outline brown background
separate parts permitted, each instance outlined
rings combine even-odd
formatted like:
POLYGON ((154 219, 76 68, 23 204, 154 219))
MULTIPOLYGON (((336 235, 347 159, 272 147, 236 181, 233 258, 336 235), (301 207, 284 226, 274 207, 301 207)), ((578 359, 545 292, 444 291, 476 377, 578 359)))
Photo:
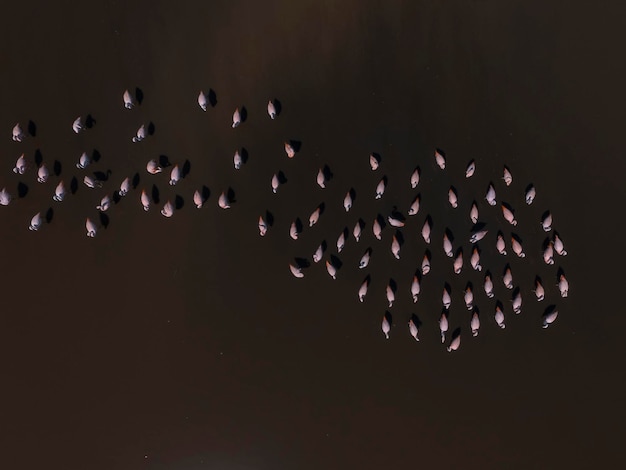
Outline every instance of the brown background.
POLYGON ((19 180, 29 187, 28 195, 0 209, 3 302, 0 317, 0 463, 5 468, 173 469, 476 468, 596 468, 623 461, 624 383, 622 337, 625 325, 621 298, 624 183, 624 8, 583 2, 458 1, 345 1, 205 2, 31 2, 4 6, 0 25, 2 70, 0 184, 15 194, 19 180), (507 328, 500 332, 492 318, 493 304, 480 292, 481 276, 467 270, 456 278, 439 245, 444 227, 449 226, 468 254, 469 204, 476 197, 492 235, 502 223, 498 208, 489 209, 482 198, 489 180, 496 182, 498 193, 516 207, 527 258, 509 260, 525 300, 522 315, 514 317, 499 277, 505 262, 484 242, 482 263, 494 273, 497 297, 506 305, 507 328), (36 184, 34 170, 19 178, 10 171, 21 151, 33 162, 37 148, 47 163, 62 163, 61 179, 84 174, 73 167, 82 151, 97 149, 103 157, 93 168, 112 172, 102 191, 83 187, 61 204, 51 201, 56 175, 45 185, 36 184), (422 212, 407 224, 401 261, 389 253, 390 228, 379 243, 370 235, 373 217, 396 206, 405 211, 414 194, 407 181, 416 163, 422 167, 422 212), (332 247, 343 226, 351 228, 360 216, 367 224, 361 244, 348 240, 337 281, 332 282, 321 265, 312 266, 301 281, 292 278, 286 264, 295 256, 310 257, 322 238, 332 247), (94 240, 85 237, 84 217, 97 217, 95 207, 101 196, 138 171, 140 185, 109 211, 110 223, 94 240), (410 279, 425 249, 418 232, 427 211, 434 218, 433 272, 424 280, 419 304, 413 305, 408 294, 410 279), (548 269, 541 260, 539 215, 549 208, 570 254, 548 269), (451 329, 462 327, 461 350, 449 355, 439 341, 437 327, 443 281, 452 283, 451 329), (186 205, 169 220, 140 208, 139 190, 158 186, 162 201, 180 194, 186 205), (160 156, 191 164, 190 174, 173 189, 165 174, 152 177, 144 171, 146 160, 160 156), (460 293, 467 280, 474 282, 482 320, 481 335, 470 339, 469 318, 460 293), (290 222, 298 215, 303 221, 322 200, 327 206, 319 225, 294 242, 287 236, 290 222), (380 331, 388 277, 398 280, 399 290, 389 342, 380 331), (355 299, 365 273, 354 268, 365 247, 375 248, 369 271, 373 280, 365 305, 355 299), (32 119, 37 134, 16 145, 9 138, 12 125, 32 119), (145 93, 143 104, 129 112, 122 107, 122 91, 137 86, 145 93), (54 209, 53 221, 34 234, 26 229, 31 216, 50 207, 54 209), (540 315, 549 302, 558 305, 561 316, 549 330, 540 329, 540 315), (548 292, 544 306, 536 303, 529 292, 535 274, 542 275, 548 292), (268 208, 277 220, 264 240, 257 235, 256 219, 268 208), (572 287, 569 299, 561 300, 554 284, 558 266, 564 269, 572 287), (206 209, 196 211, 190 195, 204 183, 212 190, 206 209), (70 129, 74 117, 91 113, 97 125, 77 136, 70 129), (218 104, 203 114, 195 102, 199 91, 215 90, 218 104), (217 208, 217 195, 231 185, 238 201, 227 213, 217 208), (153 121, 156 133, 138 145, 129 141, 139 124, 153 121), (419 345, 409 337, 405 321, 415 312, 423 322, 419 345), (315 173, 327 163, 335 176, 324 192, 315 185, 315 173), (251 159, 238 174, 231 166, 234 149, 244 146, 251 159), (249 119, 234 131, 229 126, 234 107, 246 106, 249 119), (289 181, 273 196, 268 188, 272 173, 282 169, 289 181), (303 148, 293 161, 284 157, 283 140, 301 140, 303 148), (433 148, 444 147, 450 164, 444 173, 434 167, 433 148), (347 217, 340 202, 351 185, 358 191, 354 209, 347 217), (282 101, 282 114, 270 122, 264 107, 271 96, 282 101), (390 178, 383 201, 373 200, 373 189, 383 173, 390 178), (459 189, 460 209, 450 210, 445 197, 450 183, 459 189), (523 204, 523 188, 532 181, 539 193, 532 207, 523 204), (383 155, 381 169, 373 175, 366 161, 372 150, 383 155), (500 178, 504 162, 513 170, 514 182, 506 191, 500 178), (465 181, 462 173, 471 157, 478 162, 475 178, 465 181))

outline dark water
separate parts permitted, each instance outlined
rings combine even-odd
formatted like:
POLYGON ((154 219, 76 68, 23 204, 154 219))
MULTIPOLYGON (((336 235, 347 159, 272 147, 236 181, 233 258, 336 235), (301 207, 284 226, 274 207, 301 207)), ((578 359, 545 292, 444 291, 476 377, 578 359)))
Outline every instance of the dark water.
MULTIPOLYGON (((617 463, 622 450, 624 376, 621 337, 626 326, 618 298, 622 271, 623 132, 624 114, 623 7, 483 1, 443 2, 134 2, 34 3, 5 8, 1 21, 3 74, 0 188, 28 184, 28 195, 0 209, 4 298, 0 329, 2 384, 0 462, 10 468, 170 469, 355 468, 590 468, 617 463), (493 304, 480 292, 481 277, 467 268, 456 278, 439 242, 446 225, 466 244, 471 197, 481 198, 490 179, 518 211, 519 231, 529 258, 510 262, 524 296, 523 314, 514 317, 499 277, 505 262, 484 243, 482 264, 493 271, 497 297, 506 304, 507 328, 500 332, 492 318, 493 304), (126 176, 140 173, 140 186, 109 211, 110 223, 94 240, 85 237, 84 222, 105 192, 80 188, 60 205, 51 200, 55 179, 42 186, 31 172, 19 178, 10 171, 21 151, 32 161, 38 148, 46 162, 59 160, 66 183, 81 152, 96 149, 103 155, 96 169, 112 172, 104 188, 112 192, 126 176), (424 279, 419 304, 413 305, 407 290, 425 249, 418 233, 426 212, 409 221, 400 262, 390 255, 391 229, 379 243, 370 235, 373 217, 396 206, 405 211, 414 195, 407 182, 416 163, 424 172, 418 189, 434 221, 433 271, 424 279), (344 225, 351 229, 359 216, 367 223, 361 243, 348 240, 337 281, 332 282, 321 265, 310 268, 302 281, 292 278, 286 264, 296 256, 310 257, 322 238, 332 247, 344 225), (548 269, 541 260, 539 215, 549 208, 570 254, 548 269), (438 340, 442 282, 452 283, 451 329, 462 327, 461 350, 448 355, 438 340), (151 178, 144 170, 147 160, 162 155, 191 165, 191 172, 176 188, 168 187, 166 174, 151 178), (474 283, 482 322, 480 337, 471 339, 461 291, 468 279, 474 283), (380 331, 388 277, 398 280, 399 290, 389 342, 380 331), (319 225, 294 242, 287 235, 291 220, 307 217, 322 200, 327 204, 319 225), (353 268, 367 246, 375 248, 369 271, 373 280, 365 305, 355 297, 365 273, 353 268), (37 134, 16 145, 8 137, 13 124, 31 119, 37 125, 37 134), (162 203, 145 214, 139 203, 139 190, 156 183, 162 203), (144 103, 129 112, 122 108, 122 90, 137 86, 144 92, 144 103), (54 208, 53 222, 34 234, 26 229, 31 216, 50 207, 54 208), (184 207, 168 221, 156 209, 175 194, 184 197, 184 207), (539 317, 549 302, 558 304, 560 317, 549 330, 541 330, 539 317), (571 286, 570 297, 561 301, 553 281, 558 266, 564 268, 571 286), (76 116, 92 113, 97 125, 77 137, 69 128, 76 116), (529 292, 535 273, 543 276, 548 302, 540 306, 529 292), (259 238, 255 220, 268 209, 277 221, 265 239, 259 238), (230 212, 218 209, 216 196, 231 185, 238 201, 230 212), (410 338, 405 321, 416 312, 424 322, 419 345, 410 338), (202 114, 195 101, 199 91, 216 91, 217 105, 202 114), (129 142, 138 126, 152 120, 156 133, 138 145, 129 142), (206 209, 194 209, 191 194, 203 184, 212 190, 206 209), (316 170, 327 163, 335 176, 324 192, 315 185, 316 170), (282 169, 289 180, 274 197, 269 189, 271 174, 282 169), (234 107, 246 106, 249 119, 236 130, 229 128, 234 107), (281 145, 287 138, 303 142, 297 158, 288 161, 281 145), (435 168, 431 151, 444 147, 450 161, 445 173, 435 168), (448 207, 446 193, 450 183, 458 187, 461 216, 448 207), (347 217, 340 203, 351 185, 358 191, 354 209, 347 217), (279 120, 269 121, 264 106, 274 96, 283 104, 279 120), (250 160, 239 173, 232 168, 232 153, 242 146, 250 160), (373 188, 384 173, 390 182, 383 201, 373 201, 373 188), (539 194, 532 207, 523 205, 523 188, 532 181, 539 194), (382 155, 381 169, 372 174, 366 158, 372 150, 382 155), (477 160, 477 174, 467 182, 462 173, 471 157, 477 160), (507 191, 499 178, 506 162, 515 181, 507 191)), ((500 215, 480 201, 481 217, 494 226, 500 215)))

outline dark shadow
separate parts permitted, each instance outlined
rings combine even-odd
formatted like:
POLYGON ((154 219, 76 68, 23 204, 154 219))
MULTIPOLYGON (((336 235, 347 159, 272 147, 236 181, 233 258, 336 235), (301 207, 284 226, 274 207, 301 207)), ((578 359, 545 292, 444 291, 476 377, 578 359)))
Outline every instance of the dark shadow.
POLYGON ((325 252, 326 252, 327 248, 327 244, 326 240, 322 240, 322 242, 320 244, 321 248, 322 246, 322 251, 325 252))
POLYGON ((92 152, 92 158, 91 158, 93 162, 97 162, 101 159, 101 155, 99 151, 96 149, 95 148, 92 152))
POLYGON ((384 217, 380 214, 378 214, 375 220, 378 221, 382 231, 386 226, 387 224, 384 217))
POLYGON ((394 294, 397 292, 397 282, 392 278, 390 278, 388 285, 391 289, 394 294))
POLYGON ((39 167, 43 162, 43 157, 41 151, 38 149, 37 149, 34 154, 34 158, 36 166, 39 167))
POLYGON ((472 316, 474 313, 480 316, 480 311, 478 306, 477 305, 473 305, 472 312, 472 316))
POLYGON ((62 171, 62 166, 60 161, 56 160, 54 160, 53 167, 53 172, 55 176, 60 176, 60 175, 62 171))
POLYGON ((565 273, 562 267, 559 267, 557 270, 557 283, 558 283, 560 276, 565 275, 565 273))
POLYGON ((534 282, 535 282, 535 287, 538 283, 542 285, 543 285, 543 282, 540 276, 536 275, 534 282))
POLYGON ((444 288, 448 293, 449 294, 451 295, 451 287, 449 283, 447 282, 444 283, 444 288))
POLYGON ((150 136, 154 135, 155 131, 155 124, 151 121, 150 121, 147 127, 147 134, 150 136))
POLYGON ((290 145, 296 153, 300 151, 302 144, 302 142, 297 140, 289 140, 289 143, 290 145))
POLYGON ((522 239, 515 233, 511 233, 511 235, 512 239, 516 240, 518 243, 522 244, 522 239))
POLYGON ((413 323, 418 329, 422 326, 422 322, 421 321, 417 315, 413 313, 410 318, 413 323))
POLYGON ((131 184, 133 189, 136 189, 138 185, 140 182, 140 177, 139 173, 135 173, 132 178, 131 180, 131 184))
POLYGON ((153 202, 156 204, 159 204, 160 200, 160 193, 158 187, 154 184, 153 184, 151 192, 153 202))
POLYGON ((371 153, 371 155, 375 160, 378 165, 381 163, 382 159, 381 155, 375 152, 371 153))
POLYGON ((361 218, 359 218, 357 222, 358 225, 360 230, 363 230, 366 224, 364 220, 361 218))
POLYGON ((34 121, 30 120, 28 122, 27 129, 28 133, 33 137, 36 137, 37 131, 37 127, 34 121))
POLYGON ((114 191, 112 197, 112 202, 115 204, 119 203, 121 201, 122 197, 121 195, 120 197, 119 191, 114 191))
POLYGON ((110 169, 105 172, 101 171, 94 171, 94 176, 96 180, 100 182, 104 182, 108 180, 111 173, 110 169))
POLYGON ((298 233, 302 233, 303 227, 303 226, 302 222, 300 218, 296 218, 295 222, 295 226, 298 233))
POLYGON ((452 233, 449 228, 446 228, 444 232, 451 243, 454 242, 454 237, 452 233))
POLYGON ((333 267, 338 271, 340 270, 343 265, 343 263, 338 257, 334 255, 330 255, 330 262, 333 267))
POLYGON ((297 257, 295 259, 295 263, 297 267, 302 269, 307 268, 310 266, 310 262, 305 258, 297 257))
POLYGON ((390 326, 393 324, 392 321, 392 316, 391 314, 387 309, 384 314, 384 318, 386 319, 390 326))
POLYGON ((209 188, 205 185, 203 185, 201 189, 201 194, 204 201, 208 200, 208 199, 210 196, 210 192, 209 188))
POLYGON ((550 210, 547 210, 543 212, 541 217, 541 221, 545 220, 551 213, 550 210))
POLYGON ((54 210, 51 208, 50 208, 46 211, 45 215, 45 219, 47 223, 51 223, 54 217, 54 210))
POLYGON ((509 203, 503 201, 501 204, 502 204, 502 206, 509 210, 514 214, 515 212, 512 207, 509 203))
POLYGON ((209 103, 211 107, 215 107, 217 104, 217 96, 215 91, 211 88, 212 89, 209 89, 207 98, 209 103))
POLYGON ((463 253, 463 249, 462 247, 458 247, 456 251, 455 252, 454 256, 455 258, 459 256, 460 254, 462 257, 463 253))
POLYGON ((471 281, 468 281, 466 284, 465 290, 469 289, 468 288, 473 291, 473 285, 471 281))
POLYGON ((176 195, 174 201, 175 209, 178 210, 182 209, 184 206, 184 199, 182 196, 178 195, 176 195))
POLYGON ((110 220, 108 215, 103 212, 99 212, 99 217, 100 223, 105 229, 108 228, 110 220))
POLYGON ((545 251, 548 246, 551 242, 551 239, 548 237, 546 237, 543 242, 542 245, 542 251, 545 251))
POLYGON ((325 209, 325 204, 326 203, 322 202, 317 206, 317 209, 319 209, 319 212, 320 216, 324 213, 325 209))
POLYGON ((364 282, 367 282, 368 285, 368 287, 371 282, 371 276, 369 273, 364 279, 362 283, 361 284, 364 282))
POLYGON ((431 233, 434 226, 433 221, 431 215, 427 215, 425 221, 427 222, 431 229, 431 233))
POLYGON ((246 164, 248 160, 249 156, 249 154, 246 148, 244 147, 242 147, 240 151, 240 154, 242 161, 243 164, 246 164))
MULTIPOLYGON (((501 301, 499 300, 497 300, 495 304, 495 308, 499 308, 503 313, 504 311, 504 307, 501 301)), ((519 290, 519 288, 515 289, 518 290, 519 290)))
POLYGON ((430 263, 432 259, 432 255, 430 250, 428 249, 426 250, 425 251, 425 255, 424 255, 427 259, 429 263, 430 263))
POLYGON ((322 167, 322 172, 326 181, 327 182, 331 181, 333 177, 333 173, 331 171, 329 166, 328 165, 324 165, 323 169, 322 167))
POLYGON ((75 176, 71 178, 70 185, 69 184, 71 194, 75 194, 77 192, 78 188, 78 181, 76 177, 75 176))
POLYGON ((28 186, 24 183, 23 182, 19 182, 17 188, 18 198, 23 198, 27 195, 29 190, 28 186))
POLYGON ((247 110, 245 106, 242 106, 240 109, 240 115, 241 123, 243 123, 247 120, 248 114, 247 110))
MULTIPOLYGON (((507 270, 511 270, 510 265, 511 264, 507 263, 504 268, 502 272, 504 277, 505 273, 506 275, 507 270)), ((512 270, 511 271, 512 273, 512 270)))
POLYGON ((94 127, 96 125, 96 121, 94 117, 90 114, 89 114, 86 116, 85 123, 86 128, 90 129, 94 127))
POLYGON ((472 233, 481 231, 482 230, 486 227, 486 223, 482 222, 477 222, 479 223, 474 224, 471 230, 472 233))
POLYGON ((187 159, 182 166, 181 177, 184 178, 189 174, 191 168, 191 164, 189 160, 187 159))
POLYGON ((160 155, 158 161, 159 161, 159 165, 161 168, 165 168, 171 166, 171 163, 169 159, 166 155, 160 155))
POLYGON ((451 341, 455 339, 460 336, 461 332, 461 328, 459 327, 457 327, 452 333, 451 337, 451 341))
POLYGON ((351 188, 349 191, 350 196, 352 200, 353 205, 356 199, 356 192, 354 188, 351 188))
POLYGON ((272 102, 274 106, 276 116, 277 118, 280 114, 282 110, 282 105, 280 101, 276 99, 273 99, 272 102))
POLYGON ((552 304, 547 307, 544 312, 543 317, 545 317, 557 310, 557 309, 556 305, 552 304))
POLYGON ((400 230, 396 230, 395 237, 401 247, 404 245, 404 237, 401 231, 400 230))
POLYGON ((135 89, 135 93, 136 103, 139 105, 141 105, 143 101, 144 97, 144 94, 141 88, 137 87, 135 89))
POLYGON ((512 292, 512 298, 515 298, 520 292, 520 287, 518 286, 514 288, 512 292))
POLYGON ((280 184, 283 184, 287 182, 288 181, 285 175, 282 171, 280 171, 277 173, 277 177, 280 184))
POLYGON ((233 203, 237 202, 235 196, 235 192, 230 186, 226 192, 227 197, 230 202, 233 203))

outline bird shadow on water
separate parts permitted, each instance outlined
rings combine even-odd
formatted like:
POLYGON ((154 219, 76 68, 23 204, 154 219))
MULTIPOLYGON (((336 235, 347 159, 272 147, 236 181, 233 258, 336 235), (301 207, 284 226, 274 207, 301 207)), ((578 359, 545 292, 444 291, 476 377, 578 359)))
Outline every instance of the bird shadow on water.
POLYGON ((191 169, 191 164, 189 160, 187 159, 182 166, 181 177, 184 178, 188 175, 191 169))
POLYGON ((93 162, 97 162, 101 159, 101 155, 99 151, 96 149, 95 148, 92 152, 92 160, 93 162))
POLYGON ((62 165, 60 161, 56 160, 54 160, 53 167, 53 172, 55 176, 60 176, 60 175, 62 171, 62 165))
POLYGON ((46 221, 48 224, 52 222, 54 216, 54 212, 53 208, 50 207, 46 212, 45 217, 46 221))
POLYGON ((151 193, 152 199, 155 204, 159 204, 160 200, 160 193, 158 187, 155 185, 157 184, 153 184, 151 191, 151 193))
POLYGON ((79 186, 78 183, 78 179, 74 176, 73 176, 70 182, 70 192, 71 194, 75 194, 77 191, 79 186))
POLYGON ((175 198, 174 203, 176 211, 177 210, 179 210, 183 208, 185 203, 183 197, 179 195, 176 195, 175 198))
POLYGON ((26 184, 22 182, 18 182, 17 189, 18 196, 19 198, 23 198, 28 194, 29 188, 26 184))
POLYGON ((95 179, 99 182, 106 182, 109 178, 110 174, 112 173, 110 169, 105 172, 103 171, 94 171, 94 175, 95 179))
POLYGON ((451 339, 452 341, 461 335, 461 329, 462 328, 458 327, 452 332, 451 339))
POLYGON ((307 268, 310 266, 310 262, 305 258, 300 257, 296 257, 295 259, 295 263, 297 267, 302 269, 307 268))
POLYGON ((414 324, 418 329, 422 326, 422 323, 418 316, 414 313, 413 313, 410 318, 414 324))
POLYGON ((302 146, 302 142, 298 140, 288 140, 289 144, 293 149, 296 153, 300 151, 302 146))
POLYGON ((165 168, 171 166, 171 163, 167 155, 160 155, 159 158, 159 165, 161 168, 165 168))
POLYGON ((322 169, 322 172, 326 181, 328 182, 332 180, 333 176, 334 176, 330 168, 326 163, 322 169))
POLYGON ((37 127, 34 121, 30 120, 28 122, 27 129, 28 133, 33 137, 36 137, 37 133, 37 127))
POLYGON ((211 88, 208 92, 208 101, 212 108, 216 106, 218 102, 217 97, 215 90, 211 88))
POLYGON ((276 114, 276 117, 280 116, 282 110, 282 106, 281 102, 277 99, 274 99, 273 102, 276 114))
POLYGON ((96 121, 94 117, 90 114, 89 114, 86 116, 85 123, 86 128, 90 129, 94 127, 96 125, 96 121))
POLYGON ((330 262, 333 267, 338 271, 342 268, 343 264, 343 263, 338 257, 334 255, 330 255, 330 262))
POLYGON ((122 197, 119 193, 119 191, 114 191, 112 196, 112 200, 114 204, 118 204, 121 201, 122 197))
POLYGON ((400 246, 403 246, 405 241, 404 238, 403 234, 400 230, 396 230, 395 236, 397 241, 400 246))
POLYGON ((246 121, 248 117, 248 113, 247 110, 245 106, 242 106, 240 110, 240 117, 241 123, 247 122, 246 121))
POLYGON ((131 180, 131 184, 133 189, 136 189, 138 186, 140 182, 140 176, 138 172, 136 172, 133 176, 131 180))
POLYGON ((99 212, 99 217, 100 223, 105 229, 108 228, 110 221, 110 219, 108 215, 102 212, 99 212))
POLYGON ((273 226, 274 222, 274 215, 268 210, 266 210, 265 215, 265 220, 268 226, 273 226))
POLYGON ((150 121, 147 127, 147 131, 148 135, 153 136, 155 132, 155 124, 151 121, 150 121))
POLYGON ((201 193, 201 195, 204 201, 208 200, 208 199, 210 196, 210 189, 205 185, 203 185, 200 191, 201 193))
POLYGON ((39 167, 42 164, 43 160, 42 151, 41 153, 40 149, 37 149, 34 154, 35 165, 39 167))
POLYGON ((142 104, 144 98, 144 94, 141 88, 137 87, 135 89, 135 95, 137 104, 140 105, 142 104))
POLYGON ((235 192, 230 186, 225 193, 228 199, 231 203, 233 203, 237 202, 235 192))
POLYGON ((281 185, 287 183, 288 181, 283 171, 282 170, 278 172, 277 175, 278 180, 281 185))
POLYGON ((243 164, 245 164, 248 162, 249 154, 246 148, 244 147, 242 147, 240 153, 240 154, 243 164))

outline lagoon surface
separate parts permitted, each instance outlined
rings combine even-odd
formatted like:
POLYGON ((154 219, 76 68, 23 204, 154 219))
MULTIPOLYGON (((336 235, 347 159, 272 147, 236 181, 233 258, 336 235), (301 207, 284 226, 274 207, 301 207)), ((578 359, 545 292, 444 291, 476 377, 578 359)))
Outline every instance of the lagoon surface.
POLYGON ((1 422, 0 466, 15 469, 260 469, 547 468, 595 468, 620 463, 625 413, 622 337, 626 324, 617 296, 623 276, 622 221, 626 65, 623 60, 625 7, 575 2, 537 6, 517 1, 313 1, 111 2, 31 2, 5 8, 0 23, 3 65, 0 117, 0 184, 15 195, 11 205, 0 208, 3 301, 0 317, 1 422), (506 329, 500 330, 493 319, 493 303, 481 290, 483 274, 467 270, 456 278, 439 242, 446 226, 468 247, 470 203, 475 198, 494 237, 502 213, 489 210, 483 196, 489 182, 515 207, 527 259, 508 258, 525 300, 521 315, 514 315, 500 275, 506 263, 491 246, 483 246, 482 264, 493 272, 496 295, 505 305, 506 329), (386 227, 381 243, 372 237, 372 220, 396 206, 405 212, 415 194, 408 181, 416 164, 423 170, 419 186, 424 212, 407 223, 400 261, 388 250, 394 230, 386 227), (349 236, 335 282, 320 263, 305 270, 305 279, 294 279, 287 266, 296 257, 310 258, 323 238, 334 253, 338 233, 361 217, 367 223, 359 245, 349 236), (99 191, 80 186, 60 204, 51 200, 57 180, 85 174, 74 166, 81 153, 95 150, 102 156, 91 168, 110 174, 99 191), (85 237, 85 217, 96 217, 100 198, 137 173, 139 184, 107 212, 109 224, 92 239, 85 237), (549 209, 570 253, 548 268, 542 260, 540 215, 549 209), (426 212, 434 219, 432 272, 423 279, 419 302, 412 304, 408 286, 426 248, 419 234, 426 212), (462 347, 449 355, 439 340, 442 283, 451 283, 450 330, 461 327, 462 347), (147 160, 161 156, 190 167, 188 175, 174 187, 167 185, 169 171, 153 176, 144 171, 147 160), (461 290, 471 280, 481 312, 481 333, 472 339, 461 290), (384 289, 390 277, 399 283, 389 341, 381 333, 381 318, 387 308, 384 289), (366 273, 355 268, 366 247, 373 246, 370 292, 363 305, 356 293, 366 273), (45 163, 60 162, 60 174, 39 185, 33 168, 37 150, 45 163), (160 203, 145 213, 139 202, 140 189, 157 187, 160 203), (35 124, 35 134, 13 143, 9 131, 18 122, 35 124), (27 229, 32 215, 53 208, 51 221, 35 233, 27 229), (265 238, 259 236, 256 219, 268 209, 276 219, 265 238), (544 331, 540 316, 549 303, 558 305, 559 319, 544 331), (140 105, 126 111, 121 93, 139 88, 144 96, 140 105), (556 268, 564 269, 570 284, 569 298, 561 299, 556 286, 556 268), (74 118, 92 114, 95 126, 77 135, 70 129, 74 118), (530 291, 537 273, 545 280, 546 302, 538 304, 530 291), (218 194, 230 187, 237 195, 231 211, 217 207, 218 194), (164 202, 179 196, 182 204, 170 220, 158 214, 164 202), (410 337, 406 323, 413 312, 422 320, 419 344, 410 337), (316 171, 327 164, 334 174, 324 191, 315 184, 316 171), (217 102, 204 113, 197 104, 198 92, 212 90, 217 102), (155 133, 139 143, 130 142, 139 125, 153 122, 155 133), (210 192, 205 208, 196 210, 191 194, 204 185, 210 192), (289 224, 298 216, 306 227, 297 242, 289 238, 289 224), (308 215, 323 201, 326 208, 316 228, 308 229, 308 215), (458 189, 460 214, 449 207, 446 194, 451 183, 458 189), (265 111, 268 99, 279 99, 282 113, 272 122, 265 111), (240 171, 233 169, 233 152, 244 147, 249 159, 240 171), (247 120, 236 129, 230 127, 236 106, 247 108, 247 120), (26 175, 11 172, 21 152, 32 164, 26 175), (269 179, 280 169, 288 180, 274 196, 269 179), (287 139, 302 143, 295 159, 288 159, 282 146, 287 139), (375 202, 373 189, 384 174, 389 178, 384 198, 375 202), (524 188, 531 182, 538 190, 533 206, 524 205, 524 188), (348 215, 341 202, 351 186, 358 195, 348 215), (446 149, 446 171, 436 168, 433 149, 446 149), (381 154, 381 166, 374 174, 367 163, 370 152, 381 154), (501 180, 503 164, 509 166, 515 180, 508 189, 501 180), (476 160, 476 176, 464 179, 465 166, 476 160), (28 190, 18 198, 19 182, 28 190))

